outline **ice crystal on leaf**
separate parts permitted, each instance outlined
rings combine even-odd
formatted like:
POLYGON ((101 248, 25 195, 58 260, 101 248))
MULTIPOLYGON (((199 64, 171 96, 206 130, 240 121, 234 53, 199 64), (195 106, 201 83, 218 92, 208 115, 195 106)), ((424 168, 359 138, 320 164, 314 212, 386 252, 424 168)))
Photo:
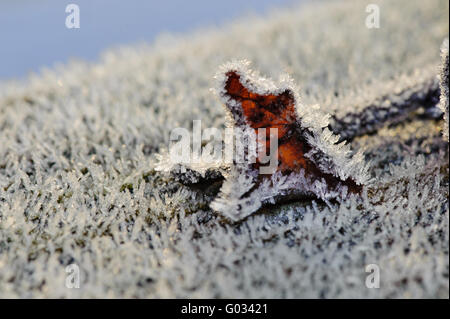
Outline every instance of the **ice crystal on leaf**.
POLYGON ((170 174, 174 179, 183 183, 184 184, 195 184, 205 180, 210 180, 220 178, 229 168, 224 162, 220 161, 209 163, 211 162, 206 163, 202 161, 197 162, 181 163, 172 160, 172 158, 168 150, 164 148, 156 156, 155 170, 161 172, 170 174))
MULTIPOLYGON (((299 91, 290 77, 286 75, 281 76, 278 85, 249 68, 249 61, 231 61, 221 66, 216 76, 216 92, 226 107, 228 118, 228 125, 253 130, 274 128, 278 129, 278 154, 276 171, 269 175, 259 174, 258 170, 261 166, 258 160, 253 164, 246 165, 234 163, 230 173, 225 175, 225 182, 217 199, 211 204, 212 208, 233 220, 239 220, 253 213, 264 204, 294 197, 314 196, 324 200, 333 199, 345 199, 350 193, 360 193, 362 185, 368 182, 368 166, 365 162, 361 151, 353 154, 346 142, 337 143, 340 138, 327 129, 329 115, 321 113, 318 106, 308 107, 300 103, 299 91)), ((267 151, 270 147, 270 138, 266 134, 266 139, 257 143, 267 151)))
MULTIPOLYGON (((448 37, 448 0, 378 0, 383 12, 381 29, 365 29, 363 16, 367 1, 342 1, 311 1, 259 17, 245 18, 219 28, 171 37, 159 37, 154 44, 109 50, 94 64, 77 61, 32 76, 25 81, 0 84, 0 298, 449 298, 449 202, 448 143, 442 139, 441 122, 417 114, 440 87, 436 69, 441 62, 438 52, 444 38, 448 37), (229 174, 222 187, 223 196, 216 197, 220 182, 214 183, 214 192, 185 183, 211 184, 202 181, 214 177, 216 163, 200 163, 207 169, 163 161, 158 166, 176 169, 178 181, 155 170, 155 155, 169 145, 169 133, 176 127, 188 128, 194 119, 200 119, 205 127, 223 128, 226 115, 221 103, 210 91, 213 75, 223 62, 247 57, 262 74, 273 76, 286 69, 299 87, 304 109, 297 108, 301 122, 310 136, 309 143, 320 145, 320 152, 308 154, 322 170, 329 168, 328 158, 320 155, 335 149, 344 158, 354 159, 326 129, 326 116, 305 106, 316 105, 331 115, 329 129, 357 151, 362 149, 374 180, 361 194, 340 202, 309 199, 264 207, 264 214, 253 214, 238 223, 224 222, 223 215, 211 210, 212 202, 236 220, 294 187, 314 187, 316 193, 331 191, 322 182, 296 178, 277 172, 259 183, 260 190, 238 197, 257 185, 245 166, 228 165, 224 172, 229 174), (381 269, 380 289, 367 289, 365 267, 375 262, 381 269), (80 266, 80 289, 66 288, 66 267, 72 263, 80 266)), ((337 164, 335 175, 358 178, 359 174, 337 164)))
POLYGON ((277 143, 275 170, 269 174, 263 173, 260 153, 256 158, 256 162, 239 162, 234 154, 233 163, 218 162, 210 164, 202 162, 174 163, 166 150, 161 150, 155 170, 169 172, 179 181, 186 184, 195 184, 222 175, 225 179, 218 196, 211 204, 211 208, 232 220, 240 220, 257 211, 261 206, 295 198, 314 197, 324 200, 334 199, 339 200, 345 199, 351 194, 358 194, 369 179, 368 170, 369 164, 365 163, 362 149, 354 153, 345 141, 339 142, 339 136, 332 133, 328 128, 330 115, 321 112, 319 105, 307 106, 300 103, 299 90, 288 75, 281 75, 278 83, 263 77, 257 72, 250 69, 250 62, 246 60, 238 60, 222 65, 215 77, 216 83, 216 93, 225 106, 227 117, 227 126, 241 132, 250 132, 245 135, 236 134, 236 139, 242 144, 247 155, 261 149, 266 154, 271 152, 271 129, 277 129, 277 143), (246 139, 259 137, 259 129, 265 129, 264 136, 253 145, 246 139))

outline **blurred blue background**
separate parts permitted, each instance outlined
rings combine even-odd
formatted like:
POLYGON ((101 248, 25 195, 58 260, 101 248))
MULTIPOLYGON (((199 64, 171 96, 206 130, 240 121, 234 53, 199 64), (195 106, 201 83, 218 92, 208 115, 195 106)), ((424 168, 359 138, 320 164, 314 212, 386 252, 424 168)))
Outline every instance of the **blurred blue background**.
POLYGON ((164 32, 183 33, 203 27, 220 25, 232 19, 250 14, 264 14, 272 8, 291 5, 294 0, 228 0, 224 1, 200 0, 178 0, 156 1, 132 0, 74 0, 70 1, 52 0, 0 0, 0 81, 4 80, 24 78, 29 72, 38 72, 41 67, 50 67, 57 62, 66 62, 71 58, 79 58, 94 61, 104 49, 118 45, 142 42, 152 42, 157 34, 164 32), (77 4, 80 9, 80 29, 68 29, 65 25, 66 18, 69 14, 64 11, 69 3, 77 4))

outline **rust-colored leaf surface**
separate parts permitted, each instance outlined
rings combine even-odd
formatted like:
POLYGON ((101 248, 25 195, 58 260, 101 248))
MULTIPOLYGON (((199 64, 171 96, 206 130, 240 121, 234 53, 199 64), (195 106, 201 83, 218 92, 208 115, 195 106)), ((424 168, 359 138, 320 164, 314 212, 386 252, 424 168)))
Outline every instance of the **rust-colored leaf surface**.
MULTIPOLYGON (((304 135, 304 130, 301 125, 301 120, 297 118, 294 95, 289 89, 276 95, 272 94, 261 95, 251 91, 241 83, 240 75, 234 71, 230 71, 226 73, 225 93, 242 107, 240 111, 230 105, 226 105, 233 114, 235 119, 242 115, 250 127, 256 130, 260 128, 266 128, 266 141, 260 141, 266 149, 266 154, 269 154, 270 144, 270 128, 274 128, 278 129, 278 164, 277 171, 281 171, 283 175, 293 172, 299 172, 303 169, 306 175, 314 180, 324 178, 329 188, 333 188, 343 184, 347 186, 350 192, 357 193, 361 192, 361 186, 356 184, 351 178, 343 181, 331 174, 322 172, 311 160, 304 156, 311 148, 304 135), (238 111, 243 114, 234 114, 238 111)), ((256 163, 252 165, 254 169, 258 169, 261 164, 257 158, 256 163)))

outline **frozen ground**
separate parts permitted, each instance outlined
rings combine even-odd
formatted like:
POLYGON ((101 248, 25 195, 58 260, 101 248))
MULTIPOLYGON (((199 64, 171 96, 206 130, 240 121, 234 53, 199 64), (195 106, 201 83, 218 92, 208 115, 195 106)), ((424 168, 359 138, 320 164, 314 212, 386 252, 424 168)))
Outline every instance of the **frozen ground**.
POLYGON ((294 10, 275 12, 266 17, 240 20, 216 30, 209 29, 183 37, 161 37, 151 46, 132 47, 106 52, 99 63, 91 65, 78 62, 50 70, 19 83, 7 83, 0 87, 0 297, 158 297, 264 297, 449 298, 449 264, 448 143, 442 136, 443 121, 428 119, 419 108, 399 124, 383 127, 374 134, 358 136, 350 143, 353 150, 364 149, 375 185, 364 192, 362 198, 328 206, 319 201, 307 201, 269 207, 240 223, 231 224, 209 209, 212 194, 195 191, 163 176, 154 170, 156 152, 168 144, 170 129, 180 126, 190 128, 194 119, 201 119, 204 127, 224 127, 224 109, 209 89, 219 65, 232 59, 247 59, 266 76, 277 78, 280 73, 289 72, 298 85, 303 105, 320 104, 322 109, 338 117, 387 95, 387 105, 398 103, 388 97, 439 73, 441 43, 448 35, 448 1, 380 1, 380 29, 367 29, 365 23, 365 1, 329 2, 305 5, 294 10), (380 289, 368 289, 365 284, 367 264, 377 264, 380 270, 380 289), (79 289, 66 288, 66 267, 69 263, 78 265, 81 277, 79 289))

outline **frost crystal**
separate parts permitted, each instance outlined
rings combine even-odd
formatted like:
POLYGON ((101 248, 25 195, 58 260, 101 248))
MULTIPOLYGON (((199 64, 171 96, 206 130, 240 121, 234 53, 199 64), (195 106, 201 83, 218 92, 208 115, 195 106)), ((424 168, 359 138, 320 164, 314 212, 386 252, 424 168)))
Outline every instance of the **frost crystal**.
MULTIPOLYGON (((442 139, 441 122, 419 114, 432 87, 438 89, 439 48, 449 32, 449 0, 376 0, 382 9, 382 27, 376 30, 363 27, 367 1, 305 1, 299 6, 238 20, 213 30, 208 29, 189 34, 159 37, 154 44, 109 50, 95 63, 74 62, 43 71, 23 81, 0 83, 0 298, 442 298, 449 299, 449 144, 442 139), (299 86, 303 105, 319 105, 324 112, 331 114, 329 130, 340 135, 357 152, 363 149, 374 181, 365 187, 360 195, 340 202, 305 199, 265 207, 262 214, 253 214, 238 223, 230 223, 210 208, 221 182, 214 183, 214 192, 195 186, 212 185, 201 180, 217 178, 212 171, 179 167, 178 181, 155 170, 155 155, 169 145, 169 134, 176 127, 188 128, 196 118, 206 127, 224 128, 226 115, 221 102, 209 90, 218 65, 234 59, 250 59, 260 72, 274 79, 280 71, 288 72, 299 86), (381 269, 381 288, 367 290, 365 267, 375 262, 381 269), (66 288, 67 266, 74 264, 80 267, 80 289, 66 288), (401 120, 399 124, 377 127, 393 118, 401 120), (412 114, 406 101, 417 101, 412 114), (365 134, 366 122, 374 130, 373 134, 365 134)), ((240 205, 254 211, 273 195, 293 188, 294 182, 320 193, 324 184, 276 173, 260 183, 260 189, 239 200, 238 195, 256 186, 245 166, 235 165, 222 172, 229 175, 222 188, 235 205, 225 197, 217 197, 217 205, 236 215, 240 205)), ((332 145, 337 136, 311 134, 310 143, 332 145)), ((320 147, 320 152, 308 154, 324 169, 330 165, 320 153, 332 151, 320 147)), ((326 128, 323 114, 311 110, 315 125, 326 128)), ((171 168, 175 164, 163 160, 158 166, 171 168)), ((338 164, 336 174, 348 175, 338 164)))
MULTIPOLYGON (((327 129, 329 116, 320 112, 318 106, 308 107, 300 104, 299 91, 289 76, 285 75, 281 76, 278 85, 249 68, 249 61, 235 61, 222 65, 216 76, 217 86, 216 92, 225 105, 229 119, 228 124, 247 129, 275 128, 279 131, 277 170, 270 176, 258 174, 259 163, 247 165, 233 163, 230 174, 225 174, 225 182, 217 199, 210 206, 232 220, 239 220, 253 213, 264 204, 273 203, 277 200, 299 196, 315 196, 324 200, 333 199, 344 199, 351 193, 359 193, 362 185, 368 182, 368 164, 364 163, 362 151, 353 154, 346 142, 337 143, 340 138, 327 129)), ((267 140, 262 143, 271 144, 267 140)))

